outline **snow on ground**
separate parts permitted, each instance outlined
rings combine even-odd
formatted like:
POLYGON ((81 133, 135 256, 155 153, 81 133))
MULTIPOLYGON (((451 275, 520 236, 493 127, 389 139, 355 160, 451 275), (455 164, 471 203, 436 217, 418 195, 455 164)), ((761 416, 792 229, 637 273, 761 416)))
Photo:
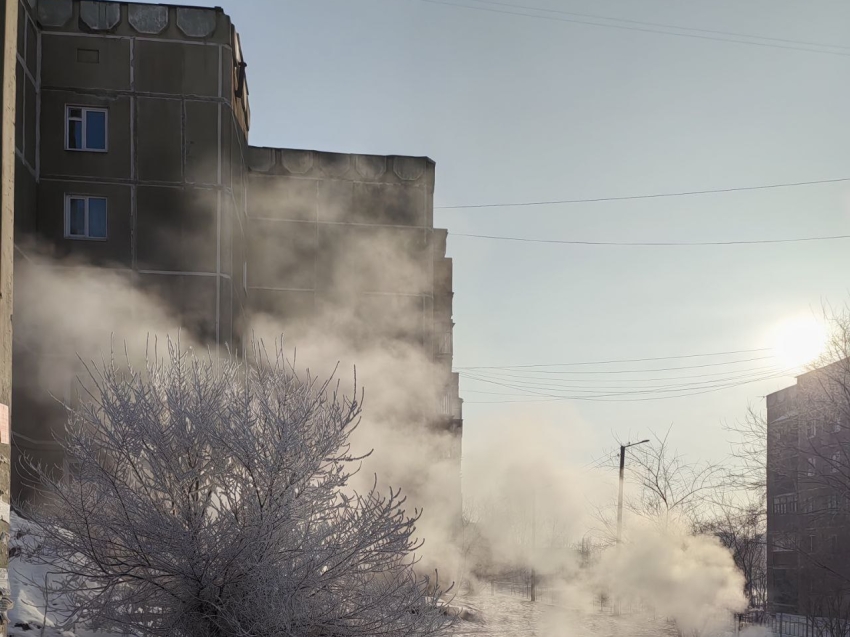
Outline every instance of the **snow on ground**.
POLYGON ((62 621, 57 615, 56 609, 60 608, 61 600, 46 599, 37 584, 44 582, 48 567, 32 564, 22 557, 21 552, 25 547, 34 547, 35 541, 27 521, 12 513, 11 518, 11 529, 9 575, 14 606, 9 613, 9 637, 118 637, 77 627, 70 630, 62 630, 56 626, 62 621))
POLYGON ((583 613, 511 596, 482 594, 456 601, 461 604, 468 604, 479 611, 483 623, 479 625, 466 622, 457 625, 454 634, 459 637, 677 637, 677 630, 663 619, 639 615, 614 616, 609 613, 590 612, 583 613))
MULTIPOLYGON (((664 621, 647 617, 632 616, 614 617, 609 614, 591 613, 584 614, 540 603, 534 603, 514 597, 486 594, 465 599, 455 599, 453 606, 467 608, 467 620, 457 624, 453 634, 459 637, 676 637, 676 630, 664 621)), ((77 627, 64 630, 56 626, 62 621, 56 612, 61 606, 61 600, 45 598, 38 585, 45 580, 48 568, 27 562, 22 555, 22 549, 35 547, 35 539, 27 522, 13 513, 11 519, 12 530, 9 572, 14 606, 9 613, 9 637, 121 637, 77 627)))

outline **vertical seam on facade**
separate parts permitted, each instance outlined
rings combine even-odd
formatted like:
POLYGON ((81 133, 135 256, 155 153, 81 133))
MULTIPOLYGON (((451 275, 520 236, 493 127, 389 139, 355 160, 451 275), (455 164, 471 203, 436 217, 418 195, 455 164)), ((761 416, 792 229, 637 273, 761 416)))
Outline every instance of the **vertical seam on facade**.
POLYGON ((217 190, 217 235, 216 256, 217 264, 215 281, 216 283, 216 319, 215 323, 216 329, 216 341, 217 347, 221 345, 220 323, 221 301, 221 283, 222 279, 221 272, 221 203, 222 201, 221 190, 217 190))
POLYGON ((138 216, 137 193, 137 189, 135 184, 130 185, 130 195, 131 199, 130 204, 130 233, 131 255, 131 268, 135 270, 137 267, 137 220, 138 216))
MULTIPOLYGON (((221 347, 221 288, 222 284, 221 271, 222 229, 222 182, 223 172, 222 168, 223 152, 222 146, 223 142, 222 107, 220 101, 217 105, 217 183, 218 187, 217 194, 217 232, 216 253, 217 266, 216 289, 216 344, 221 347)), ((223 61, 222 46, 218 45, 217 92, 218 97, 222 98, 222 65, 223 61)), ((232 284, 231 286, 231 312, 232 310, 232 284)), ((228 346, 232 339, 228 338, 228 346)))
MULTIPOLYGON (((41 86, 42 64, 42 34, 40 30, 36 28, 36 39, 37 44, 36 61, 36 141, 36 157, 35 162, 36 182, 38 183, 40 179, 40 163, 41 155, 40 151, 41 131, 41 86)), ((27 16, 28 21, 30 16, 27 16)))
POLYGON ((315 210, 316 218, 316 244, 314 254, 314 262, 313 266, 314 270, 312 280, 312 287, 314 296, 313 300, 314 304, 314 311, 317 311, 319 303, 318 296, 318 289, 319 279, 318 266, 320 242, 320 235, 319 212, 321 203, 320 198, 321 189, 319 179, 316 182, 316 206, 315 210))
POLYGON ((216 48, 218 48, 218 54, 219 59, 218 64, 218 97, 221 98, 223 97, 223 51, 221 45, 216 48))
MULTIPOLYGON (((130 235, 131 257, 131 266, 134 270, 138 267, 137 256, 137 233, 138 213, 137 190, 136 186, 138 177, 137 173, 136 138, 138 129, 137 122, 137 104, 135 95, 131 94, 130 99, 130 174, 131 181, 130 192, 130 235)), ((130 91, 135 94, 135 39, 130 37, 129 46, 130 70, 130 91)))
MULTIPOLYGON (((18 11, 23 10, 25 21, 23 37, 23 57, 17 50, 17 42, 15 43, 17 63, 20 63, 26 80, 31 77, 25 59, 28 49, 29 32, 28 25, 28 18, 26 10, 19 1, 18 11)), ((16 120, 20 119, 23 124, 22 129, 22 146, 21 150, 26 157, 27 139, 27 128, 26 124, 27 104, 27 92, 25 83, 22 98, 23 114, 16 113, 16 120)), ((19 122, 16 121, 16 129, 19 122)), ((35 127, 38 128, 38 122, 35 127)), ((15 145, 17 148, 17 139, 15 145)), ((15 90, 17 91, 17 85, 15 90)))
POLYGON ((187 114, 186 111, 186 100, 181 98, 181 165, 182 177, 181 182, 185 185, 188 181, 187 169, 188 157, 188 141, 186 127, 187 114))

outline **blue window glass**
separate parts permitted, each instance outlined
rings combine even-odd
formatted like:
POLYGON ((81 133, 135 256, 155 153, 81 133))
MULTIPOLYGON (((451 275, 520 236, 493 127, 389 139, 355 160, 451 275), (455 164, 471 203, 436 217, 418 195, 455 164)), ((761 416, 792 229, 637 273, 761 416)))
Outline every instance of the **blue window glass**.
POLYGON ((68 232, 69 236, 85 236, 85 200, 81 198, 73 198, 69 200, 69 207, 68 232))
POLYGON ((102 111, 86 111, 86 133, 85 148, 92 150, 106 150, 106 113, 102 111))
POLYGON ((92 238, 107 238, 107 200, 103 198, 89 198, 89 221, 88 236, 92 238))
POLYGON ((68 149, 83 149, 82 130, 82 120, 77 120, 69 119, 68 124, 68 149))

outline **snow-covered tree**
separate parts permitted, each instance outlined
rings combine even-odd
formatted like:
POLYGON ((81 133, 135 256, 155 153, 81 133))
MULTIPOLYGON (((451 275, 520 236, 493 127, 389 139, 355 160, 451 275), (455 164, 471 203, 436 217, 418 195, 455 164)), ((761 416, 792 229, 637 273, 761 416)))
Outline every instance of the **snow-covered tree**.
POLYGON ((278 347, 272 356, 255 343, 247 364, 232 356, 200 358, 170 342, 163 357, 153 349, 143 370, 113 359, 91 366, 79 404, 70 408, 66 433, 61 442, 70 471, 59 478, 43 467, 33 467, 43 497, 27 511, 41 534, 34 558, 55 574, 50 586, 68 608, 68 620, 127 634, 179 637, 260 637, 284 635, 312 637, 405 636, 426 637, 446 631, 453 620, 443 603, 437 582, 414 572, 414 552, 421 544, 414 538, 416 518, 404 513, 404 500, 397 491, 356 493, 348 485, 354 460, 348 441, 361 413, 359 394, 343 395, 336 381, 298 375, 278 347))

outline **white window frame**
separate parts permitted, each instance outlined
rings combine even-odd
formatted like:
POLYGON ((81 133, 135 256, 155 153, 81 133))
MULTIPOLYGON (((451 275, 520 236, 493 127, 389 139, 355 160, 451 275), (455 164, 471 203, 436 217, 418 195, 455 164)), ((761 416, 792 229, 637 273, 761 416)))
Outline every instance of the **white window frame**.
POLYGON ((82 240, 89 241, 107 241, 109 233, 109 208, 108 197, 97 195, 65 194, 64 217, 64 235, 66 239, 82 240), (89 224, 89 204, 92 199, 102 200, 105 202, 106 212, 106 233, 104 237, 95 237, 89 236, 90 231, 89 224), (71 200, 85 200, 85 214, 84 227, 85 233, 82 235, 75 235, 70 233, 70 224, 71 200))
POLYGON ((108 109, 96 107, 91 107, 76 105, 66 105, 65 112, 65 134, 64 145, 66 151, 79 152, 106 153, 109 147, 109 113, 108 109), (88 148, 87 144, 88 140, 87 131, 87 119, 86 114, 89 112, 98 112, 104 114, 104 149, 88 148), (69 142, 69 138, 70 124, 72 120, 70 112, 73 109, 82 111, 81 119, 75 117, 72 121, 81 121, 82 137, 83 148, 71 148, 69 142))

